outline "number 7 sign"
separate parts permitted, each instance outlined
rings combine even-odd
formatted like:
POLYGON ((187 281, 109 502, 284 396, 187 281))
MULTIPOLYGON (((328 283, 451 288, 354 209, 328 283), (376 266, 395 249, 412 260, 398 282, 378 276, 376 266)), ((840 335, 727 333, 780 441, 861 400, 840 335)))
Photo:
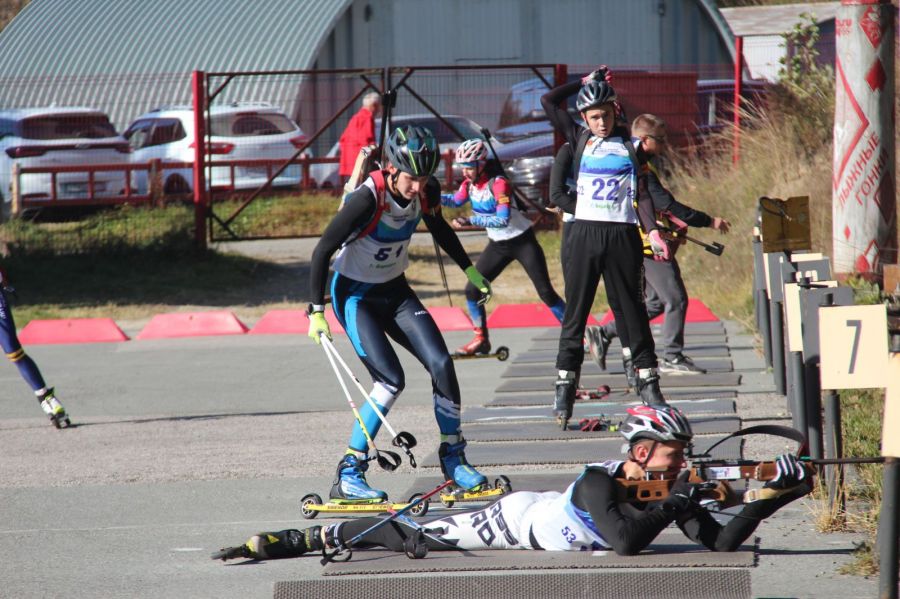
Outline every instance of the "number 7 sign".
POLYGON ((886 307, 881 304, 864 306, 822 307, 819 311, 821 388, 828 389, 885 388, 888 381, 888 339, 886 307))

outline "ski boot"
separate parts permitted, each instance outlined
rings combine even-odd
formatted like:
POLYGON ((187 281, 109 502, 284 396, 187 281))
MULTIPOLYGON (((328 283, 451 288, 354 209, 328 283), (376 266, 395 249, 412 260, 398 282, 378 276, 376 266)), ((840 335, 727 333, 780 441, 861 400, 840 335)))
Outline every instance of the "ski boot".
POLYGON ((592 326, 587 328, 587 335, 590 347, 589 348, 591 355, 602 371, 606 371, 606 361, 607 355, 612 339, 606 335, 602 327, 598 326, 592 326))
POLYGON ((365 473, 368 469, 368 462, 365 458, 361 458, 354 454, 348 452, 341 460, 337 468, 336 478, 329 495, 330 500, 335 503, 381 503, 387 501, 387 493, 371 488, 366 481, 365 473))
POLYGON ((628 387, 627 392, 636 392, 638 388, 637 375, 633 363, 630 350, 627 346, 622 348, 623 354, 623 365, 628 387))
POLYGON ((283 530, 278 532, 263 532, 253 536, 244 544, 240 546, 223 548, 212 554, 211 559, 225 561, 232 559, 242 558, 263 560, 296 557, 312 551, 320 551, 325 547, 321 537, 321 526, 315 526, 302 531, 294 529, 283 530))
POLYGON ((659 385, 659 376, 655 368, 638 369, 637 389, 642 401, 646 405, 656 407, 667 407, 669 406, 662 394, 659 385))
POLYGON ((560 370, 558 378, 556 382, 556 390, 554 406, 554 412, 556 416, 558 424, 562 430, 566 430, 568 426, 568 421, 572 416, 578 383, 577 373, 573 371, 568 371, 560 370))
POLYGON ((445 441, 440 444, 438 452, 442 471, 447 480, 452 479, 456 486, 468 492, 476 492, 487 486, 487 478, 468 464, 464 452, 467 442, 460 436, 451 436, 451 438, 456 437, 456 442, 445 441))
POLYGON ((42 409, 49 418, 52 424, 58 429, 63 428, 63 424, 67 428, 71 426, 71 422, 65 410, 55 395, 54 388, 50 387, 44 393, 38 396, 38 400, 42 409))
POLYGON ((455 356, 469 356, 477 354, 490 354, 491 346, 488 336, 488 332, 486 327, 475 327, 474 332, 475 336, 470 342, 458 348, 455 352, 455 356))

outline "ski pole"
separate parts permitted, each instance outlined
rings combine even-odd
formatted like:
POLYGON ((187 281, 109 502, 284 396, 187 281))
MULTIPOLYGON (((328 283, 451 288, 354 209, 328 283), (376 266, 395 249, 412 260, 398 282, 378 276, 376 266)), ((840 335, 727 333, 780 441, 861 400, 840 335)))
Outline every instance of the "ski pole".
POLYGON ((360 426, 370 449, 375 452, 378 465, 385 470, 390 471, 394 471, 401 464, 401 458, 396 452, 378 450, 352 399, 345 382, 341 376, 336 364, 332 356, 326 348, 325 343, 330 343, 324 333, 320 333, 320 338, 326 355, 343 390, 357 422, 360 426))
POLYGON ((417 465, 414 457, 410 449, 416 446, 417 441, 412 434, 404 431, 397 433, 390 424, 382 413, 378 406, 346 363, 341 357, 331 341, 326 336, 321 337, 323 347, 326 349, 326 354, 330 354, 329 359, 333 356, 343 368, 349 377, 353 380, 360 392, 386 428, 393 437, 392 444, 404 450, 408 457, 411 465, 416 469, 417 465))
POLYGON ((389 516, 384 518, 375 524, 346 541, 340 543, 333 552, 327 553, 323 548, 323 558, 319 561, 323 566, 332 561, 347 561, 351 559, 352 555, 352 545, 360 540, 366 535, 388 524, 409 511, 419 504, 440 492, 442 490, 453 484, 453 479, 446 481, 427 493, 417 498, 404 507, 397 511, 391 512, 389 516), (345 551, 347 552, 347 556, 341 560, 334 559, 345 551))

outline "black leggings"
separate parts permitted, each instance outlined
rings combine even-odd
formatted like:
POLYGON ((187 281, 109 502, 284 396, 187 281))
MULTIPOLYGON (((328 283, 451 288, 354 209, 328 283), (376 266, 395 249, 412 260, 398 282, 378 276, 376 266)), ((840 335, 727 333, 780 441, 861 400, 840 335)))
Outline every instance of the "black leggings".
MULTIPOLYGON (((511 239, 499 241, 491 240, 476 262, 477 271, 493 282, 514 259, 519 262, 531 280, 542 302, 548 306, 558 305, 562 300, 553 287, 549 275, 545 255, 535 236, 533 229, 529 229, 521 234, 511 239)), ((466 301, 472 302, 480 299, 481 293, 470 281, 465 288, 466 301)))
MULTIPOLYGON (((405 378, 400 361, 389 341, 389 337, 406 349, 424 366, 431 376, 435 415, 441 434, 450 435, 458 434, 460 429, 460 390, 454 366, 443 338, 436 324, 402 275, 388 282, 376 284, 359 282, 335 273, 332 285, 332 300, 335 314, 347 333, 355 350, 375 382, 387 388, 395 397, 401 393, 405 385, 405 378)), ((360 412, 373 438, 380 424, 367 401, 361 408, 360 412)), ((366 442, 360 427, 356 422, 351 447, 358 451, 366 451, 366 442)))
POLYGON ((609 304, 615 318, 622 343, 630 348, 635 368, 656 368, 657 360, 643 296, 642 256, 642 244, 637 227, 629 224, 574 221, 569 227, 566 249, 567 259, 563 265, 566 284, 566 309, 559 344, 556 366, 558 370, 579 371, 584 359, 583 338, 586 321, 593 303, 601 276, 604 280, 609 304))

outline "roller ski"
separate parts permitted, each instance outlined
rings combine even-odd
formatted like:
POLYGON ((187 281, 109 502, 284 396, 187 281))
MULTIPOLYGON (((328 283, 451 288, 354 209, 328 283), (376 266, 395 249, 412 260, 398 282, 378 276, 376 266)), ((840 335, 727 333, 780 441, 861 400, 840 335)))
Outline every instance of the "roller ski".
POLYGON ((51 387, 38 397, 41 408, 48 417, 55 428, 59 429, 64 428, 68 428, 72 426, 68 415, 63 407, 55 395, 54 388, 51 387))
POLYGON ((509 349, 505 346, 501 346, 495 351, 491 353, 491 345, 486 327, 476 327, 474 330, 475 336, 470 342, 458 348, 451 356, 454 359, 472 359, 495 358, 501 361, 507 360, 509 356, 509 349))
MULTIPOLYGON (((389 501, 386 492, 371 488, 364 477, 368 467, 368 460, 353 454, 346 454, 337 467, 336 477, 329 495, 329 502, 323 502, 321 497, 314 493, 305 495, 301 500, 301 515, 306 519, 313 519, 320 513, 348 513, 352 514, 369 513, 380 513, 403 509, 420 497, 421 493, 412 495, 407 503, 393 503, 389 501)), ((417 517, 426 515, 428 508, 428 501, 420 503, 409 512, 417 517)))
POLYGON ((596 400, 603 399, 609 396, 611 392, 611 388, 607 385, 602 385, 594 389, 590 389, 579 387, 576 391, 575 396, 576 400, 596 400))
POLYGON ((488 483, 487 478, 476 470, 467 462, 464 451, 467 443, 463 438, 451 439, 452 440, 442 442, 438 452, 442 472, 447 479, 453 482, 452 488, 440 494, 440 500, 445 507, 452 507, 455 503, 492 500, 511 491, 511 484, 507 477, 501 476, 496 479, 493 486, 488 483))

